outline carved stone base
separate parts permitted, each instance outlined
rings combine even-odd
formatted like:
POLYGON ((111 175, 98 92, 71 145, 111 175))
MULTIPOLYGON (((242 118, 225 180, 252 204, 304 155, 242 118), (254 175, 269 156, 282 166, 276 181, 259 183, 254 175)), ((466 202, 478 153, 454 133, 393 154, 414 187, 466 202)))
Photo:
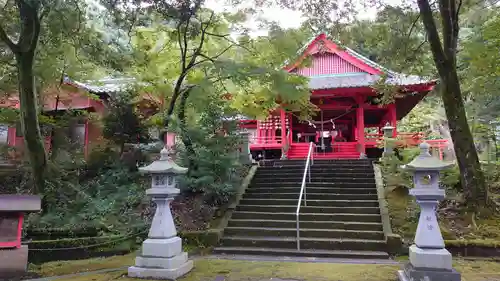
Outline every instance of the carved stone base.
POLYGON ((176 280, 189 272, 193 267, 193 261, 189 260, 186 252, 182 252, 182 241, 178 236, 166 239, 147 239, 143 244, 141 255, 136 258, 136 265, 128 268, 128 276, 134 278, 142 278, 170 280, 176 280))
POLYGON ((411 245, 409 249, 409 260, 412 265, 416 268, 429 268, 451 270, 452 268, 452 256, 450 252, 445 249, 421 249, 415 245, 411 245))
POLYGON ((132 266, 134 267, 129 267, 128 272, 128 277, 135 278, 148 279, 171 280, 175 280, 183 276, 192 270, 193 266, 193 260, 189 260, 180 267, 171 269, 155 268, 148 268, 138 267, 132 266))
POLYGON ((417 280, 434 281, 461 281, 461 274, 454 269, 448 270, 444 269, 426 268, 417 268, 410 264, 412 263, 407 263, 402 270, 398 270, 398 275, 399 281, 413 281, 417 280))

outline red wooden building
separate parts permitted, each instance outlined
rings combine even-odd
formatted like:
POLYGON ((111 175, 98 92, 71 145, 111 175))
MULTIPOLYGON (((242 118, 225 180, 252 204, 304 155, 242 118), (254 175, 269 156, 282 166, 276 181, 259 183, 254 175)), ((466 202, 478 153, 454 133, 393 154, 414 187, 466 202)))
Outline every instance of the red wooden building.
POLYGON ((413 108, 436 85, 436 80, 427 80, 418 76, 401 74, 387 69, 351 49, 342 47, 328 39, 324 33, 313 39, 300 50, 300 59, 284 67, 287 72, 308 77, 311 94, 311 102, 317 106, 319 110, 313 120, 301 121, 294 112, 286 112, 280 108, 264 121, 254 120, 241 120, 239 125, 250 132, 250 149, 254 157, 260 155, 269 158, 281 157, 282 146, 289 144, 286 156, 290 159, 306 158, 310 141, 317 144, 315 157, 331 159, 340 158, 358 158, 364 155, 373 156, 380 152, 378 145, 382 135, 381 128, 388 124, 395 128, 394 137, 399 136, 403 142, 417 145, 425 137, 421 134, 408 134, 397 131, 397 122, 410 112, 413 108), (378 93, 373 86, 384 77, 386 84, 395 86, 395 102, 387 105, 376 104, 378 93), (311 56, 312 64, 306 67, 301 67, 301 61, 311 56))
MULTIPOLYGON (((42 95, 41 101, 44 114, 48 116, 55 115, 62 111, 73 110, 81 110, 102 115, 106 112, 106 104, 110 96, 116 94, 125 89, 133 84, 133 79, 104 79, 87 83, 82 83, 66 78, 62 89, 48 89, 42 95)), ((91 121, 87 118, 84 118, 72 124, 68 130, 68 135, 72 140, 80 145, 83 152, 86 156, 92 147, 100 142, 102 138, 102 130, 99 124, 91 121)), ((0 143, 17 148, 22 150, 24 146, 24 139, 18 122, 17 126, 9 126, 4 124, 0 130, 0 143)), ((0 107, 19 109, 19 99, 16 94, 0 99, 0 107)), ((42 129, 42 133, 44 137, 46 151, 50 150, 51 139, 50 138, 50 130, 42 129)))

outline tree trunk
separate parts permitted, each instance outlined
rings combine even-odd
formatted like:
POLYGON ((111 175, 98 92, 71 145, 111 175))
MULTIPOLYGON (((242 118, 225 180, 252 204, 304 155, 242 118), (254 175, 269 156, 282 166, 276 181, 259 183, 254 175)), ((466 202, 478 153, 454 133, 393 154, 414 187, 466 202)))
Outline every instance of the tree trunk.
POLYGON ((178 117, 180 122, 181 136, 182 141, 186 149, 188 159, 188 163, 189 173, 194 172, 197 168, 194 160, 196 156, 196 152, 193 147, 193 144, 189 136, 189 132, 188 131, 185 111, 187 100, 191 91, 188 88, 181 96, 179 106, 178 117))
POLYGON ((487 204, 487 189, 484 174, 481 168, 473 137, 468 124, 461 90, 456 68, 456 58, 457 44, 459 29, 458 20, 460 5, 456 7, 456 2, 440 0, 438 1, 440 14, 442 22, 442 33, 443 39, 441 44, 440 36, 434 18, 434 13, 428 0, 418 0, 418 4, 422 21, 427 35, 427 39, 430 45, 435 65, 441 79, 442 97, 457 160, 461 176, 461 181, 466 204, 469 210, 476 212, 487 204))
POLYGON ((477 210, 486 205, 487 201, 487 189, 484 174, 481 168, 473 137, 470 130, 466 117, 466 113, 456 69, 448 69, 448 75, 441 77, 442 81, 442 97, 454 146, 455 152, 461 175, 464 195, 467 205, 471 210, 477 210))
POLYGON ((19 84, 20 110, 20 116, 25 145, 28 151, 30 163, 33 175, 34 184, 34 188, 37 193, 41 193, 44 188, 44 177, 47 161, 46 154, 40 130, 38 115, 37 100, 34 79, 33 67, 34 57, 34 51, 30 51, 16 54, 19 84))

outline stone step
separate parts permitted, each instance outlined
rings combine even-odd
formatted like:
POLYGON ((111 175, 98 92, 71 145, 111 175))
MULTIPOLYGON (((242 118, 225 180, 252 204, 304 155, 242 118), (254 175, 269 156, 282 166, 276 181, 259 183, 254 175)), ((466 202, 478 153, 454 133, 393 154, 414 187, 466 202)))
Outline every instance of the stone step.
MULTIPOLYGON (((311 175, 317 177, 338 177, 340 176, 348 178, 365 177, 374 177, 374 171, 356 171, 350 170, 346 171, 340 170, 329 170, 317 171, 319 170, 311 170, 311 175)), ((285 177, 288 175, 303 176, 304 170, 288 170, 282 169, 280 170, 259 170, 255 173, 254 177, 285 177)))
MULTIPOLYGON (((337 169, 341 168, 348 169, 373 169, 373 168, 372 164, 362 164, 350 163, 336 164, 322 163, 314 162, 311 166, 312 168, 327 169, 337 169)), ((305 165, 305 161, 301 163, 296 165, 284 165, 279 163, 275 163, 275 164, 271 166, 260 167, 258 168, 270 169, 274 168, 291 169, 304 169, 305 165)))
MULTIPOLYGON (((318 206, 341 207, 379 207, 379 202, 376 200, 316 200, 310 199, 306 202, 308 206, 318 206)), ((240 200, 240 205, 277 205, 296 206, 298 202, 297 199, 274 199, 270 198, 260 199, 245 199, 240 200)))
MULTIPOLYGON (((359 222, 337 221, 304 221, 300 220, 300 228, 325 229, 332 229, 355 230, 364 230, 381 231, 383 230, 381 222, 359 222)), ((292 228, 296 227, 296 220, 277 220, 265 219, 261 220, 245 219, 231 219, 228 223, 228 227, 265 227, 288 228, 292 228)))
MULTIPOLYGON (((329 193, 325 194, 319 193, 312 193, 310 189, 307 189, 307 199, 316 200, 322 200, 320 199, 329 200, 379 200, 375 190, 374 192, 369 194, 353 194, 351 189, 350 193, 329 193)), ((256 189, 247 189, 243 197, 245 199, 256 199, 260 198, 273 199, 293 199, 298 200, 299 196, 299 191, 295 192, 285 192, 284 189, 282 194, 278 189, 274 192, 264 193, 256 189)), ((360 191, 365 189, 356 189, 356 192, 360 191)))
MULTIPOLYGON (((333 166, 329 165, 321 166, 313 165, 311 167, 311 171, 318 172, 369 172, 373 172, 373 168, 371 167, 341 166, 333 166)), ((277 166, 275 167, 258 167, 258 173, 263 172, 280 172, 284 171, 289 172, 303 172, 306 166, 277 166)))
MULTIPOLYGON (((300 229, 300 237, 309 238, 334 238, 351 239, 384 240, 384 234, 382 231, 358 230, 351 230, 325 229, 312 229, 304 228, 301 224, 300 229)), ((276 228, 254 227, 228 227, 224 230, 224 234, 230 236, 255 236, 260 237, 264 236, 267 237, 271 236, 276 237, 291 237, 296 236, 296 227, 292 228, 276 228)))
MULTIPOLYGON (((377 192, 375 187, 369 188, 357 188, 335 187, 325 188, 311 187, 306 185, 305 189, 307 194, 322 194, 326 195, 335 194, 353 194, 357 195, 362 194, 376 194, 377 192)), ((293 193, 297 194, 296 200, 301 189, 300 185, 293 187, 283 187, 279 186, 275 187, 258 187, 254 186, 250 187, 245 192, 249 194, 262 193, 293 193)), ((327 199, 332 200, 331 197, 327 199)), ((332 199, 335 200, 335 198, 332 199)))
MULTIPOLYGON (((315 159, 316 163, 327 164, 342 164, 346 163, 363 164, 371 163, 374 162, 370 159, 322 159, 320 160, 316 160, 315 159)), ((297 165, 297 163, 305 163, 306 159, 288 159, 286 160, 275 160, 274 163, 286 164, 291 165, 297 165)))
MULTIPOLYGON (((346 182, 357 183, 355 182, 364 183, 375 183, 375 180, 373 176, 365 175, 357 177, 352 177, 330 176, 319 176, 311 175, 311 182, 314 183, 331 182, 335 183, 342 182, 346 182)), ((271 179, 276 182, 301 182, 303 178, 303 175, 293 174, 287 175, 289 176, 281 175, 276 177, 272 177, 271 179)), ((254 176, 252 183, 256 184, 269 183, 270 177, 266 176, 254 176)))
MULTIPOLYGON (((376 188, 375 182, 310 182, 306 181, 306 185, 309 190, 309 188, 313 189, 316 188, 321 189, 325 191, 330 188, 348 188, 352 189, 363 188, 376 188)), ((301 188, 301 182, 285 182, 273 181, 271 182, 258 182, 260 183, 251 182, 250 188, 268 188, 272 187, 279 188, 294 187, 301 188)))
POLYGON ((291 256, 298 257, 307 257, 330 258, 360 259, 388 259, 389 255, 385 252, 375 251, 350 251, 328 250, 306 250, 302 249, 299 251, 295 249, 264 248, 248 247, 216 247, 213 253, 232 255, 251 255, 274 256, 283 256, 287 257, 291 256))
MULTIPOLYGON (((307 213, 301 211, 299 217, 300 221, 337 221, 360 222, 374 222, 379 223, 381 222, 381 218, 380 214, 361 214, 357 213, 353 214, 347 213, 334 213, 330 214, 320 213, 307 213)), ((233 212, 232 219, 240 219, 263 220, 289 220, 291 221, 296 219, 295 210, 292 212, 267 212, 261 211, 257 212, 253 211, 237 211, 233 212)))
MULTIPOLYGON (((386 251, 386 243, 382 240, 344 239, 319 238, 301 238, 300 243, 301 249, 339 250, 370 251, 386 251)), ((297 248, 297 244, 296 237, 258 237, 236 236, 226 236, 222 238, 221 245, 225 247, 251 247, 272 248, 295 249, 297 248)))
MULTIPOLYGON (((312 213, 335 214, 379 214, 381 210, 377 207, 327 207, 301 206, 300 211, 302 213, 312 213)), ((294 206, 284 206, 276 205, 272 206, 266 205, 241 205, 241 204, 237 206, 236 211, 252 212, 289 213, 287 212, 294 213, 298 207, 294 206)))

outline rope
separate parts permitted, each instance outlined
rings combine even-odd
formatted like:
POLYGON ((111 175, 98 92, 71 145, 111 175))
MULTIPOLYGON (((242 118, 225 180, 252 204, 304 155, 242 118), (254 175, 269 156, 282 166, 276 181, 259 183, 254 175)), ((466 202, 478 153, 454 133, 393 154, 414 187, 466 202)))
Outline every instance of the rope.
MULTIPOLYGON (((344 113, 339 116, 338 116, 327 121, 323 121, 325 122, 329 122, 330 120, 334 121, 350 113, 355 109, 353 108, 348 109, 345 113, 344 113)), ((298 116, 292 112, 291 113, 291 114, 298 118, 300 121, 300 117, 298 116)), ((313 123, 312 121, 306 120, 307 122, 312 123, 313 123)), ((317 122, 316 120, 315 122, 317 122)))
POLYGON ((90 245, 86 245, 77 247, 61 248, 41 249, 33 249, 29 248, 29 251, 56 251, 69 250, 86 249, 112 244, 118 242, 127 240, 133 237, 136 237, 149 231, 150 230, 144 230, 146 231, 139 232, 137 233, 124 236, 115 240, 113 240, 96 244, 90 245))

